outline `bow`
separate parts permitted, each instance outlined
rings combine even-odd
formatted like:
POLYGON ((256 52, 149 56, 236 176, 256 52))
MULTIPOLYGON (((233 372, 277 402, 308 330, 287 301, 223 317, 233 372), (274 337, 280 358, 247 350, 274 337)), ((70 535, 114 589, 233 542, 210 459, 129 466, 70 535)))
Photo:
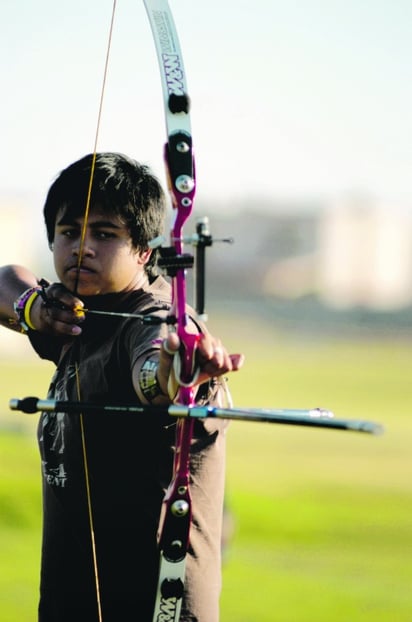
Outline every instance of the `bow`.
MULTIPOLYGON (((167 136, 164 154, 169 191, 175 213, 174 223, 171 234, 171 247, 161 250, 162 258, 159 263, 172 278, 172 313, 181 345, 179 358, 175 356, 175 361, 179 362, 178 372, 180 386, 177 397, 178 406, 169 408, 169 414, 178 414, 174 468, 173 477, 164 499, 159 530, 160 567, 153 622, 165 619, 178 622, 182 603, 186 553, 188 547, 192 512, 189 482, 189 453, 193 430, 193 422, 196 417, 223 416, 230 418, 247 418, 246 412, 232 410, 228 413, 215 408, 195 408, 193 386, 195 375, 195 358, 197 337, 187 332, 188 317, 186 310, 186 269, 193 267, 193 256, 183 253, 183 228, 192 211, 196 187, 195 172, 190 119, 190 104, 182 55, 174 23, 167 0, 144 0, 155 42, 161 77, 167 136)), ((204 249, 213 242, 206 221, 200 221, 197 229, 196 294, 196 310, 199 315, 204 315, 204 249)), ((329 414, 314 408, 302 417, 302 412, 267 413, 267 420, 295 423, 299 422, 308 425, 331 419, 329 414)), ((266 420, 264 411, 250 413, 255 419, 266 420)), ((352 429, 371 431, 374 426, 358 425, 352 429)), ((345 424, 336 420, 333 424, 337 428, 345 424)))
MULTIPOLYGON (((196 374, 195 354, 198 337, 188 332, 188 318, 186 306, 186 269, 193 267, 193 257, 183 252, 183 228, 192 211, 196 187, 194 158, 192 144, 190 116, 190 104, 182 55, 174 23, 167 0, 144 0, 156 47, 161 77, 167 136, 164 155, 169 191, 175 213, 169 249, 161 249, 160 265, 172 279, 172 306, 171 311, 181 346, 179 355, 175 357, 179 385, 177 402, 190 408, 194 405, 194 395, 193 384, 196 374)), ((182 603, 186 557, 192 512, 189 482, 189 454, 194 422, 191 418, 177 420, 175 455, 172 480, 164 498, 159 529, 159 550, 160 558, 158 582, 153 620, 179 620, 182 603)))

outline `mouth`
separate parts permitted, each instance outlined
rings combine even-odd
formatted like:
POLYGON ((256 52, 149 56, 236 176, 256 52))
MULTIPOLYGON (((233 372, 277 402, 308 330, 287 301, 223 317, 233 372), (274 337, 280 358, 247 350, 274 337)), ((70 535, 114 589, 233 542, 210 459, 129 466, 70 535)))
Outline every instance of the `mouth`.
POLYGON ((95 274, 96 270, 92 269, 91 267, 84 264, 80 264, 80 267, 77 263, 75 264, 70 265, 66 268, 65 272, 71 275, 76 275, 80 274, 84 275, 91 274, 95 274))

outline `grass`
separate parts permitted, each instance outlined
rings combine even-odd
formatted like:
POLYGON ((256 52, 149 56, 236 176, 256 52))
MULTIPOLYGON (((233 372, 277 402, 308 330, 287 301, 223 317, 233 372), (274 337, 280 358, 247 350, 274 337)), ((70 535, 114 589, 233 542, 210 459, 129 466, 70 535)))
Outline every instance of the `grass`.
POLYGON ((2 596, 0 606, 0 619, 9 622, 31 622, 36 620, 39 565, 40 561, 40 547, 41 511, 39 461, 34 441, 31 436, 10 432, 0 435, 0 545, 1 549, 0 576, 0 589, 2 596))
MULTIPOLYGON (((240 342, 248 358, 242 373, 231 377, 230 384, 237 406, 280 407, 327 407, 340 417, 373 419, 385 424, 385 435, 378 437, 353 433, 241 422, 231 424, 228 435, 227 498, 235 526, 225 557, 220 622, 412 622, 412 597, 410 587, 412 583, 412 488, 411 477, 412 399, 410 387, 412 344, 386 339, 330 340, 293 339, 263 332, 251 335, 248 322, 231 324, 227 342, 233 351, 240 342)), ((1 365, 1 390, 0 421, 6 430, 0 437, 0 593, 0 619, 9 622, 35 622, 40 538, 40 494, 39 467, 34 437, 35 418, 8 413, 7 398, 29 394, 45 395, 50 368, 41 363, 24 366, 8 362, 1 365)))

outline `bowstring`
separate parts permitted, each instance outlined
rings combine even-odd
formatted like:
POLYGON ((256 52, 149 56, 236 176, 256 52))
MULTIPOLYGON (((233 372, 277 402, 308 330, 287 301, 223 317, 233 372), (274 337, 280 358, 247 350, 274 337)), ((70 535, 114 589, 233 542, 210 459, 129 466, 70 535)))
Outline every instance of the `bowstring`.
MULTIPOLYGON (((117 0, 113 0, 112 9, 103 75, 94 141, 90 174, 83 221, 80 235, 79 248, 74 294, 77 294, 79 283, 81 265, 83 257, 88 222, 91 202, 92 189, 94 177, 97 154, 97 148, 100 129, 103 106, 108 70, 112 39, 117 0)), ((84 468, 88 518, 91 541, 92 555, 96 594, 96 601, 98 617, 98 622, 103 622, 99 574, 97 559, 95 532, 90 484, 90 480, 84 420, 83 414, 81 411, 79 415, 81 440, 84 468)), ((75 361, 75 373, 77 397, 79 402, 81 401, 80 372, 79 374, 79 360, 75 361)))
POLYGON ((102 84, 98 111, 96 128, 92 156, 92 160, 84 215, 84 219, 82 225, 80 239, 76 278, 74 292, 76 295, 78 287, 80 274, 80 269, 83 257, 87 225, 90 209, 92 189, 97 155, 97 147, 100 129, 104 97, 105 93, 108 70, 111 47, 113 31, 117 0, 113 0, 111 19, 104 67, 102 84))
MULTIPOLYGON (((86 491, 88 518, 91 541, 92 556, 96 594, 96 602, 98 614, 98 621, 103 622, 101 602, 100 591, 100 583, 98 566, 93 512, 92 506, 88 460, 86 445, 85 429, 83 413, 81 411, 79 415, 81 435, 81 441, 84 467, 86 491)), ((75 373, 78 401, 81 401, 80 381, 78 360, 75 364, 75 373)))

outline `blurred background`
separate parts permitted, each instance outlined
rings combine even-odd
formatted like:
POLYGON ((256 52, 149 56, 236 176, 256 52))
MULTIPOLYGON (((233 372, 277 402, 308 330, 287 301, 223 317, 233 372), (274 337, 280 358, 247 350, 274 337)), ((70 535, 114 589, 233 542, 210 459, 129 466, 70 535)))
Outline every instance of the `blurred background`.
MULTIPOLYGON (((412 162, 410 109, 412 104, 410 2, 307 1, 288 3, 265 0, 220 3, 215 0, 202 4, 181 0, 171 3, 184 54, 191 98, 198 182, 196 215, 210 215, 212 234, 234 236, 235 246, 210 252, 210 300, 219 299, 230 283, 231 299, 237 306, 255 300, 254 308, 289 319, 297 314, 312 325, 319 318, 323 327, 331 314, 339 313, 355 323, 369 321, 408 329, 412 294, 412 192, 410 177, 412 162)), ((0 262, 27 262, 48 277, 53 275, 40 214, 46 193, 55 175, 70 162, 93 149, 111 13, 111 1, 72 2, 67 6, 44 0, 39 6, 24 0, 18 4, 6 1, 2 21, 0 70, 2 78, 0 181, 1 235, 0 262)), ((143 3, 121 0, 117 6, 103 109, 97 149, 121 151, 150 164, 164 182, 162 155, 164 123, 157 61, 143 3)))
MULTIPOLYGON (((401 621, 412 621, 410 547, 412 403, 410 384, 412 309, 412 191, 411 106, 412 5, 407 1, 241 0, 237 2, 170 0, 184 55, 191 98, 198 187, 192 229, 197 216, 208 216, 214 237, 234 237, 234 245, 216 244, 208 251, 206 287, 210 326, 235 351, 244 350, 248 358, 243 373, 230 381, 237 406, 328 407, 341 416, 380 420, 388 430, 382 439, 357 439, 343 434, 283 429, 252 424, 231 427, 228 457, 228 502, 232 515, 225 573, 222 622, 401 621)), ((0 263, 25 263, 47 279, 55 278, 40 214, 47 190, 59 170, 93 149, 112 5, 109 0, 31 3, 5 1, 0 28, 2 97, 0 107, 0 211, 0 263)), ((149 164, 164 183, 162 148, 165 137, 160 82, 154 46, 142 2, 118 0, 97 150, 120 151, 149 164)), ((0 426, 5 434, 14 429, 29 435, 23 451, 35 464, 34 422, 8 413, 8 398, 47 390, 48 363, 36 362, 23 338, 1 331, 0 426)), ((20 557, 32 551, 31 577, 10 575, 7 555, 0 567, 0 581, 9 595, 8 621, 34 619, 19 611, 14 593, 27 594, 27 608, 35 602, 37 539, 29 535, 20 557)), ((18 488, 30 477, 25 470, 18 485, 3 462, 3 508, 14 508, 10 515, 3 511, 4 536, 13 560, 23 532, 10 539, 10 525, 21 523, 37 534, 38 521, 16 502, 18 488)), ((32 492, 33 508, 38 508, 37 478, 32 492)))

